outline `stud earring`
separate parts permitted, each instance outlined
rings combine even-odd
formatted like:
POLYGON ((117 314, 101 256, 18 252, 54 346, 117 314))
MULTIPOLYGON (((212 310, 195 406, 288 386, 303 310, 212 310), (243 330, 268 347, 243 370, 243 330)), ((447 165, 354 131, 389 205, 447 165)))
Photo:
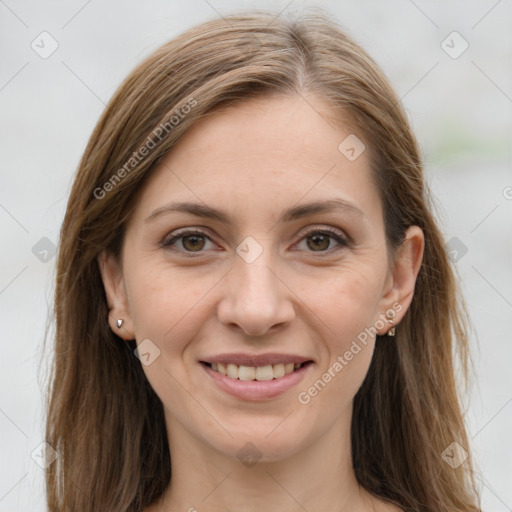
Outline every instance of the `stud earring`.
POLYGON ((387 335, 392 337, 395 336, 396 332, 396 328, 392 319, 394 316, 394 314, 392 315, 391 316, 389 312, 387 312, 386 315, 388 322, 392 324, 392 328, 387 331, 387 335))
POLYGON ((118 319, 116 323, 118 328, 121 328, 123 324, 123 319, 118 319))

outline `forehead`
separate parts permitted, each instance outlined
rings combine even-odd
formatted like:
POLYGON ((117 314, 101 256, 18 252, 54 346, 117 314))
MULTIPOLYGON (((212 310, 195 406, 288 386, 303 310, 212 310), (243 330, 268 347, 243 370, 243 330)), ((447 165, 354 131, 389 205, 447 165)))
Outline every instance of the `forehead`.
POLYGON ((151 176, 141 197, 138 208, 140 215, 149 215, 153 209, 175 199, 202 202, 225 209, 234 208, 241 216, 270 209, 279 210, 297 203, 336 197, 341 197, 355 203, 369 215, 379 215, 380 209, 379 195, 372 179, 367 151, 363 151, 357 158, 347 158, 345 141, 361 152, 362 143, 343 122, 333 123, 330 106, 314 96, 303 97, 295 95, 266 97, 244 102, 210 113, 198 122, 184 135, 151 176))

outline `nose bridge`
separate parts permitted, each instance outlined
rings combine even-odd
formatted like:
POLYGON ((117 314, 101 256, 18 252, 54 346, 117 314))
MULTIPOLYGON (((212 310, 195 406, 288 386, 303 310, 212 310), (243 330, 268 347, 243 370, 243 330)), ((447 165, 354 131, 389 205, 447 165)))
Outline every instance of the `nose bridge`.
POLYGON ((270 244, 265 245, 248 236, 237 248, 233 263, 233 267, 226 277, 229 281, 220 303, 218 313, 220 321, 227 325, 235 325, 241 328, 246 334, 255 335, 261 335, 273 327, 290 321, 294 315, 294 309, 288 289, 280 280, 275 269, 275 263, 270 244))

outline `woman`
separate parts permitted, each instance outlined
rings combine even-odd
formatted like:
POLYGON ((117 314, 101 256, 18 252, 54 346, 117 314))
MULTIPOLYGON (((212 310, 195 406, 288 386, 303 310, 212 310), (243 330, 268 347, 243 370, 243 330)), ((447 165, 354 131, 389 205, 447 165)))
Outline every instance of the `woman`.
POLYGON ((418 147, 398 99, 374 61, 332 22, 317 14, 289 21, 267 13, 247 13, 201 24, 158 49, 132 72, 114 96, 92 134, 75 179, 61 233, 56 296, 56 354, 47 425, 47 441, 60 455, 46 475, 50 511, 227 511, 231 510, 464 511, 480 510, 451 353, 458 353, 466 377, 469 359, 465 319, 441 235, 430 210, 418 147))

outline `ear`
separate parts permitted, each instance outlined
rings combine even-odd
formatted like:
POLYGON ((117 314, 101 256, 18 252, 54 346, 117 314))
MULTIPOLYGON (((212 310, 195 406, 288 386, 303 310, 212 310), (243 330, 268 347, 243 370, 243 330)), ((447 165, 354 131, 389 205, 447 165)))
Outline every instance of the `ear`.
POLYGON ((124 340, 131 340, 135 338, 132 319, 130 315, 126 291, 121 266, 117 258, 113 255, 104 251, 99 255, 97 259, 106 295, 109 312, 109 324, 113 332, 124 340), (122 320, 122 327, 117 327, 117 321, 122 320))
POLYGON ((386 321, 383 329, 379 329, 378 333, 383 336, 389 331, 393 324, 398 325, 403 318, 412 301, 417 276, 422 263, 424 248, 424 235, 422 230, 417 226, 412 226, 408 228, 404 241, 396 251, 393 268, 389 276, 386 289, 381 301, 380 311, 382 320, 386 318, 387 312, 393 323, 386 321))

